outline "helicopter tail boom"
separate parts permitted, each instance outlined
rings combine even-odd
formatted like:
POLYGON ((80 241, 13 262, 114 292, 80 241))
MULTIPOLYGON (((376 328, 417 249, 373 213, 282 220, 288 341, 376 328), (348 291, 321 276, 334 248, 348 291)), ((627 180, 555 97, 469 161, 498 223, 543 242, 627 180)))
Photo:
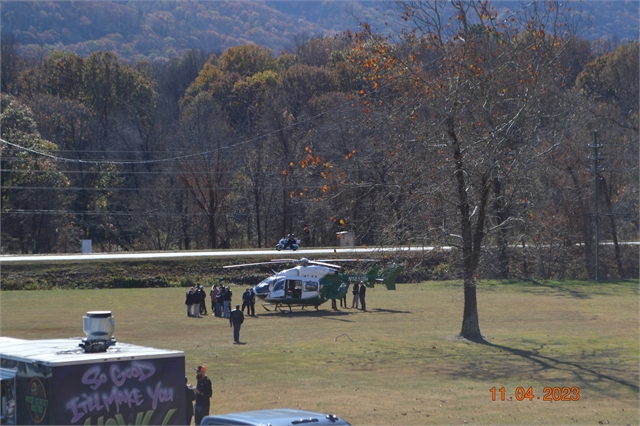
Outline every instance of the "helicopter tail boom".
POLYGON ((399 275, 404 268, 405 267, 401 265, 388 268, 384 270, 380 274, 376 279, 377 282, 381 282, 388 290, 396 290, 396 281, 399 275))

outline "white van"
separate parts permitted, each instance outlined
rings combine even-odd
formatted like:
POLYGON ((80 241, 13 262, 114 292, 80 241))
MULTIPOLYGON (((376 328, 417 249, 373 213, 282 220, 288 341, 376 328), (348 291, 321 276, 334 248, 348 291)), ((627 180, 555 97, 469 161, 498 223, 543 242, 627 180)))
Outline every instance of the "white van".
POLYGON ((314 426, 327 425, 351 426, 349 423, 332 414, 327 414, 295 409, 271 409, 269 410, 262 410, 207 416, 203 418, 201 425, 250 426, 292 426, 309 424, 314 426))

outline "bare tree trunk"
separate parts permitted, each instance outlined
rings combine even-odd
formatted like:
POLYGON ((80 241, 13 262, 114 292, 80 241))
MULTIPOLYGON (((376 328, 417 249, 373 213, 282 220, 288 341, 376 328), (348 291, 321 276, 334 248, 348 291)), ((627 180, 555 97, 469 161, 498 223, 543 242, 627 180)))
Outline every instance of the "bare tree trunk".
POLYGON ((473 340, 477 340, 482 339, 479 326, 479 321, 477 308, 476 287, 475 280, 472 279, 468 280, 465 279, 464 286, 464 308, 462 328, 460 334, 460 336, 473 340))
POLYGON ((260 191, 258 187, 254 184, 254 188, 253 192, 254 196, 254 203, 255 221, 255 225, 257 233, 257 243, 259 248, 262 248, 262 233, 261 222, 260 205, 261 207, 260 198, 260 191))
POLYGON ((474 245, 471 221, 471 215, 469 202, 467 194, 467 187, 460 143, 454 129, 453 119, 450 115, 448 122, 448 134, 451 139, 454 153, 453 157, 455 162, 455 175, 458 197, 458 209, 460 213, 463 247, 464 302, 464 306, 462 326, 460 336, 473 340, 478 340, 482 338, 479 326, 477 307, 475 273, 477 266, 478 253, 474 253, 474 245))
POLYGON ((609 218, 612 232, 612 237, 614 245, 616 261, 618 272, 619 278, 624 278, 624 269, 622 264, 620 247, 618 241, 616 223, 612 208, 611 197, 604 177, 601 177, 601 183, 603 187, 603 191, 602 191, 605 195, 605 201, 607 208, 609 218))

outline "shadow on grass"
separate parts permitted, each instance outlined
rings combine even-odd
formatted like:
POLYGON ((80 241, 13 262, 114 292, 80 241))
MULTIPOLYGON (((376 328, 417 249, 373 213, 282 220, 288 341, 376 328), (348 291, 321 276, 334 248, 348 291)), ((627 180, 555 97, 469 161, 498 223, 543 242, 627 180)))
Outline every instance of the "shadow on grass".
MULTIPOLYGON (((322 318, 335 319, 344 318, 358 312, 350 312, 341 310, 337 311, 331 310, 299 309, 295 309, 290 312, 287 307, 286 309, 280 309, 277 311, 262 313, 261 316, 264 317, 275 315, 279 317, 290 318, 310 317, 317 318, 322 318)), ((343 321, 348 321, 345 319, 340 319, 343 321)))
MULTIPOLYGON (((529 283, 535 287, 545 288, 546 289, 555 291, 563 295, 581 299, 589 299, 592 297, 587 293, 571 287, 563 285, 555 285, 534 280, 530 280, 529 283)), ((531 292, 530 290, 524 289, 525 292, 531 292)))
MULTIPOLYGON (((491 343, 483 339, 478 340, 474 340, 474 342, 494 348, 519 357, 528 362, 538 366, 540 370, 555 370, 569 372, 585 383, 602 381, 623 386, 637 393, 640 389, 638 383, 598 371, 594 368, 585 366, 577 362, 567 361, 552 357, 539 354, 537 350, 524 350, 491 343)), ((620 373, 628 376, 632 375, 621 365, 620 373)), ((605 365, 601 368, 613 368, 609 365, 605 365)))
POLYGON ((371 312, 384 313, 404 314, 410 314, 413 312, 407 311, 395 310, 389 309, 375 308, 370 310, 371 312))

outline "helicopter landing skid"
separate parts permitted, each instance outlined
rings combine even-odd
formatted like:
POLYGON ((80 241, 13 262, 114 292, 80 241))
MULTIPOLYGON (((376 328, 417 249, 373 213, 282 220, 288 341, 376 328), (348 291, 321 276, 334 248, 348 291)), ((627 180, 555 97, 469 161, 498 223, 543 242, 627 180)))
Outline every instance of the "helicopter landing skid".
MULTIPOLYGON (((273 311, 278 312, 276 311, 284 312, 281 308, 284 304, 276 303, 273 311)), ((270 312, 271 310, 266 306, 268 305, 273 306, 274 304, 270 303, 264 303, 262 305, 265 310, 270 312)), ((306 307, 310 305, 302 305, 302 310, 306 310, 306 307)), ((289 308, 289 312, 292 312, 292 307, 291 305, 287 305, 289 308)), ((318 311, 318 305, 311 305, 314 306, 316 311, 318 311)))
MULTIPOLYGON (((276 303, 275 306, 275 308, 273 308, 274 312, 278 312, 278 311, 282 312, 282 303, 276 303)), ((268 311, 271 312, 265 305, 273 305, 273 303, 263 303, 262 306, 264 308, 268 311)), ((291 312, 291 305, 289 305, 289 312, 291 312)))

